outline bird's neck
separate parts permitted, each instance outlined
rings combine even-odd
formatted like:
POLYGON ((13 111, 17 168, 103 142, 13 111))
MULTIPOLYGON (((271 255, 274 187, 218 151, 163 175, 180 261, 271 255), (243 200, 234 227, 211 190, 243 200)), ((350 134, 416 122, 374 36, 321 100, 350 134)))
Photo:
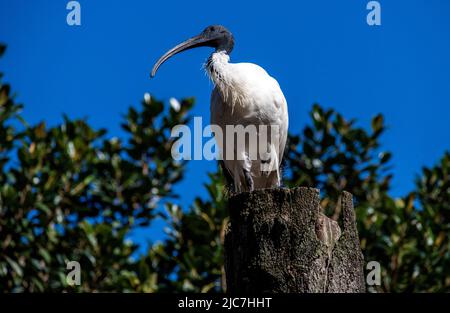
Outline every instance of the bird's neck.
POLYGON ((240 93, 233 87, 234 83, 234 79, 232 67, 233 64, 229 63, 230 57, 226 51, 216 51, 210 56, 205 65, 206 71, 208 75, 214 84, 216 89, 218 90, 222 98, 224 104, 229 105, 231 109, 233 113, 235 105, 239 103, 240 93))
POLYGON ((220 87, 225 85, 229 85, 229 70, 228 72, 230 58, 226 51, 214 51, 208 59, 205 65, 206 72, 215 85, 216 86, 220 87))

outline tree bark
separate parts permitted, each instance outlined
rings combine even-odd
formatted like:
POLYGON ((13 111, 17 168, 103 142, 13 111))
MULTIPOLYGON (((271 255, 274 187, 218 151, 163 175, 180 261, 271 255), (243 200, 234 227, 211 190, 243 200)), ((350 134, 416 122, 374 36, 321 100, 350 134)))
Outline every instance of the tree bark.
POLYGON ((227 292, 234 293, 293 293, 316 292, 365 292, 364 261, 359 242, 351 193, 344 192, 341 197, 341 219, 342 231, 337 222, 330 219, 321 213, 319 190, 301 187, 292 189, 268 189, 239 194, 230 198, 229 203, 230 221, 225 237, 225 264, 227 292))

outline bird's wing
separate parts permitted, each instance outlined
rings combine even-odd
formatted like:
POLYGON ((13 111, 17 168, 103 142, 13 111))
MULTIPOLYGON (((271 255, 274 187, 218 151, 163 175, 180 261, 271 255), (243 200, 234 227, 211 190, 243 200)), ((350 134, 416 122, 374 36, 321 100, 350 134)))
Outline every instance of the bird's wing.
POLYGON ((287 102, 281 89, 277 81, 273 78, 275 89, 277 95, 277 99, 275 100, 277 109, 279 116, 280 133, 279 152, 278 150, 279 164, 281 165, 287 139, 289 120, 288 113, 287 102))
MULTIPOLYGON (((287 102, 283 94, 277 81, 267 74, 265 70, 257 65, 249 63, 232 64, 232 74, 227 78, 227 82, 231 84, 232 89, 223 90, 223 86, 215 87, 211 96, 211 123, 220 126, 224 130, 225 125, 229 124, 234 125, 240 124, 245 125, 279 125, 278 141, 275 147, 279 165, 280 165, 283 157, 287 137, 288 123, 287 102), (221 94, 225 91, 232 95, 224 100, 221 94), (233 102, 236 98, 239 104, 235 106, 233 102)), ((231 174, 233 176, 237 174, 232 172, 236 169, 236 162, 232 160, 224 160, 224 165, 231 174)), ((225 145, 218 142, 219 148, 222 153, 222 157, 226 155, 226 149, 225 145)), ((223 135, 225 138, 225 130, 223 135)))
MULTIPOLYGON (((211 125, 216 125, 222 128, 222 136, 226 135, 225 134, 225 128, 226 122, 224 118, 226 106, 219 91, 218 87, 215 87, 212 92, 211 96, 210 105, 210 117, 211 125)), ((216 142, 219 148, 220 153, 225 154, 224 145, 224 138, 221 140, 217 140, 218 138, 216 137, 216 142)), ((225 166, 227 168, 226 163, 225 166)))

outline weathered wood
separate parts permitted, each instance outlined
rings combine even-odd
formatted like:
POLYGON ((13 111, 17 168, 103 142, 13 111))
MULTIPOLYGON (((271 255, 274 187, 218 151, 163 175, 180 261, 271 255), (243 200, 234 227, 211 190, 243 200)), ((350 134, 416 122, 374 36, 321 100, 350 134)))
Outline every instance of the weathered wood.
POLYGON ((225 264, 227 291, 232 293, 247 292, 255 293, 270 292, 296 293, 311 292, 365 292, 364 274, 363 270, 364 262, 359 243, 351 194, 344 192, 341 197, 341 219, 342 231, 338 224, 321 213, 319 193, 317 189, 300 187, 292 189, 275 189, 257 190, 250 193, 241 193, 229 199, 230 222, 225 237, 225 264))

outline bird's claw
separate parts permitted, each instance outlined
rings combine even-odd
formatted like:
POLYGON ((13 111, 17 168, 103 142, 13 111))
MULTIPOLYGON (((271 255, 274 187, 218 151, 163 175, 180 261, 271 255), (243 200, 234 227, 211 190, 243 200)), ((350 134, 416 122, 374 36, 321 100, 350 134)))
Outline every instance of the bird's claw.
POLYGON ((254 190, 254 184, 253 179, 249 170, 244 169, 244 175, 247 186, 250 192, 254 190))

